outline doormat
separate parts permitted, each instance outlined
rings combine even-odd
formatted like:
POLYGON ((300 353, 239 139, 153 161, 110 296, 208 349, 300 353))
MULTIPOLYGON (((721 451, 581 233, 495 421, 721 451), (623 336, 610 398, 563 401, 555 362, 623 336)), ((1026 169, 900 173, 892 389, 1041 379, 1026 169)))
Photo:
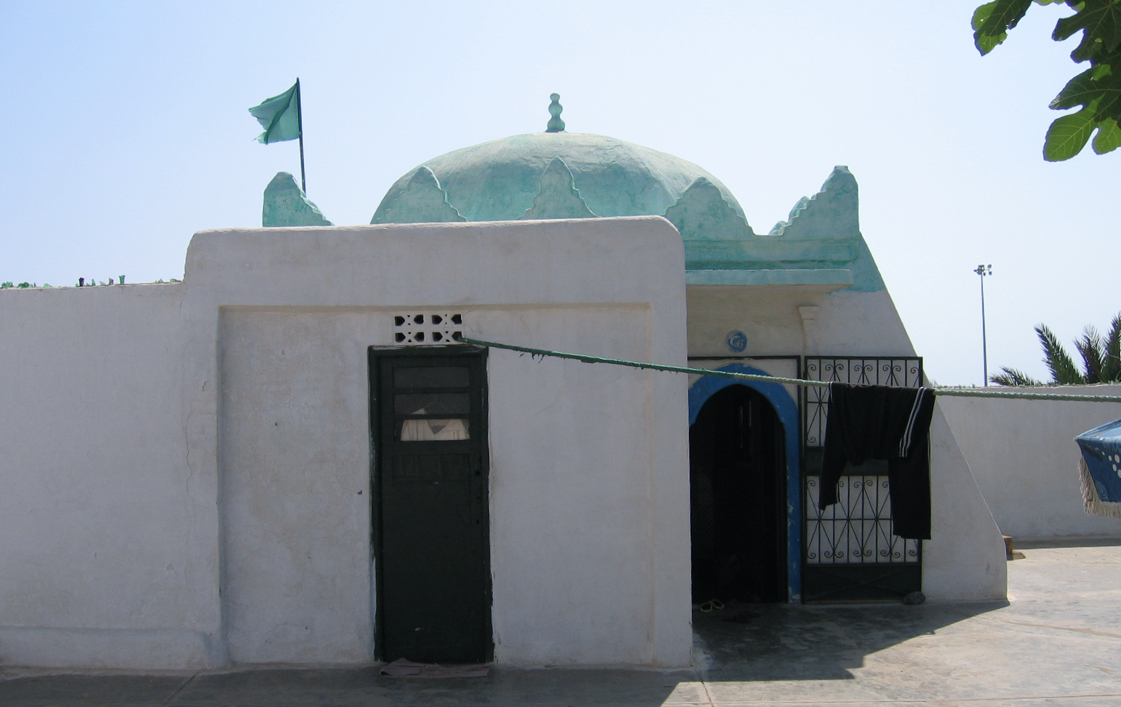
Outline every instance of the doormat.
POLYGON ((380 670, 380 675, 389 677, 444 678, 474 678, 487 677, 489 673, 489 666, 483 665, 445 666, 412 662, 402 658, 385 665, 380 670))

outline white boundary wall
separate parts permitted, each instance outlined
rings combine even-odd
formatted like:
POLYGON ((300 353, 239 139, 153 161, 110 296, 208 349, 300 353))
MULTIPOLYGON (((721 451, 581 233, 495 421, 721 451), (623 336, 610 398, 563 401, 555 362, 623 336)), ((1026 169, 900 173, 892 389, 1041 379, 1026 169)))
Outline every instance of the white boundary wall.
POLYGON ((191 667, 214 664, 221 659, 215 575, 218 558, 217 514, 205 480, 189 474, 183 362, 184 335, 180 315, 185 287, 178 285, 129 285, 111 287, 0 291, 0 329, 6 338, 0 354, 5 386, 0 407, 0 661, 11 664, 129 667, 191 667))
MULTIPOLYGON (((1078 536, 1121 536, 1121 520, 1094 516, 1083 509, 1078 466, 1079 450, 1073 439, 1078 434, 1121 417, 1121 404, 989 399, 941 396, 938 402, 974 472, 977 482, 1002 533, 1017 539, 1039 539, 1078 536)), ((1000 387, 994 390, 1027 390, 1031 392, 1060 392, 1066 394, 1121 395, 1121 385, 1096 385, 1021 389, 1000 387)))

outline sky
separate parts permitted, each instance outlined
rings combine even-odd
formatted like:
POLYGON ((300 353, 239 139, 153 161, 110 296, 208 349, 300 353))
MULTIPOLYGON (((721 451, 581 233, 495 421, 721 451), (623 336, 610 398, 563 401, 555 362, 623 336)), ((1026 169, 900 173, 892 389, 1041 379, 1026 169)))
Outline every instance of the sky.
POLYGON ((366 224, 395 179, 427 159, 471 144, 545 129, 550 92, 560 92, 568 131, 603 134, 677 155, 714 173, 736 196, 756 232, 766 233, 799 199, 817 192, 835 165, 848 165, 859 183, 861 228, 928 375, 939 385, 981 385, 983 376, 979 263, 993 266, 984 283, 989 373, 1008 365, 1047 379, 1033 327, 1046 322, 1069 348, 1088 323, 1104 330, 1121 308, 1121 282, 1112 267, 1121 221, 1116 217, 1121 151, 1048 164, 1040 157, 1045 129, 1059 114, 1047 104, 1081 68, 1068 59, 1077 39, 1056 44, 1049 34, 1066 7, 1034 6, 1002 47, 983 59, 974 48, 969 24, 974 2, 755 2, 423 2, 68 2, 0 0, 0 281, 74 285, 79 277, 143 282, 182 277, 188 240, 199 229, 260 226, 262 191, 277 171, 299 172, 298 143, 258 144, 259 126, 246 109, 301 80, 308 195, 336 225, 366 224))

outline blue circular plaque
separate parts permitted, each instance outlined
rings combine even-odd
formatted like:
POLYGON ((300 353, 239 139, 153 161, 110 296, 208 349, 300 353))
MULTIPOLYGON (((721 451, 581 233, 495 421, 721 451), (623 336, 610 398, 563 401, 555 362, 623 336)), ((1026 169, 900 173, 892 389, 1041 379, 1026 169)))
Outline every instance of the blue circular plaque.
POLYGON ((747 343, 747 337, 742 331, 733 331, 728 334, 726 340, 727 345, 730 350, 737 353, 741 353, 746 349, 747 343))

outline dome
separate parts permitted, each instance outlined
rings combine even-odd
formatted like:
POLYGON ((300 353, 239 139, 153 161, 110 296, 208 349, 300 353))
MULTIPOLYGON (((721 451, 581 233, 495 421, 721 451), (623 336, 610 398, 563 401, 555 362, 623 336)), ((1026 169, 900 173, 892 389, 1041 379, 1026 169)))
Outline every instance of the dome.
POLYGON ((706 170, 684 159, 602 135, 563 132, 563 122, 559 121, 560 107, 555 98, 548 132, 517 135, 460 149, 429 160, 398 179, 383 198, 371 223, 406 223, 439 220, 498 221, 528 218, 664 215, 699 178, 711 183, 740 218, 744 218, 743 210, 725 186, 706 170), (548 186, 570 193, 561 195, 573 200, 581 198, 587 209, 545 209, 546 214, 529 212, 548 186), (438 188, 445 195, 435 209, 432 197, 438 188), (561 176, 549 183, 545 176, 550 167, 561 176), (418 196, 428 191, 428 199, 418 196))
MULTIPOLYGON (((384 196, 370 223, 393 224, 641 216, 663 216, 678 229, 683 239, 687 283, 701 285, 792 284, 832 288, 849 286, 860 291, 883 290, 882 280, 859 231, 857 183, 846 167, 837 166, 816 195, 800 200, 786 221, 779 222, 769 234, 755 234, 737 200, 715 176, 693 163, 662 152, 606 136, 565 132, 558 95, 552 94, 551 117, 545 132, 517 135, 456 150, 427 161, 399 178, 384 196)), ((266 225, 291 225, 266 208, 266 225)), ((310 204, 299 224, 311 225, 310 204)))

